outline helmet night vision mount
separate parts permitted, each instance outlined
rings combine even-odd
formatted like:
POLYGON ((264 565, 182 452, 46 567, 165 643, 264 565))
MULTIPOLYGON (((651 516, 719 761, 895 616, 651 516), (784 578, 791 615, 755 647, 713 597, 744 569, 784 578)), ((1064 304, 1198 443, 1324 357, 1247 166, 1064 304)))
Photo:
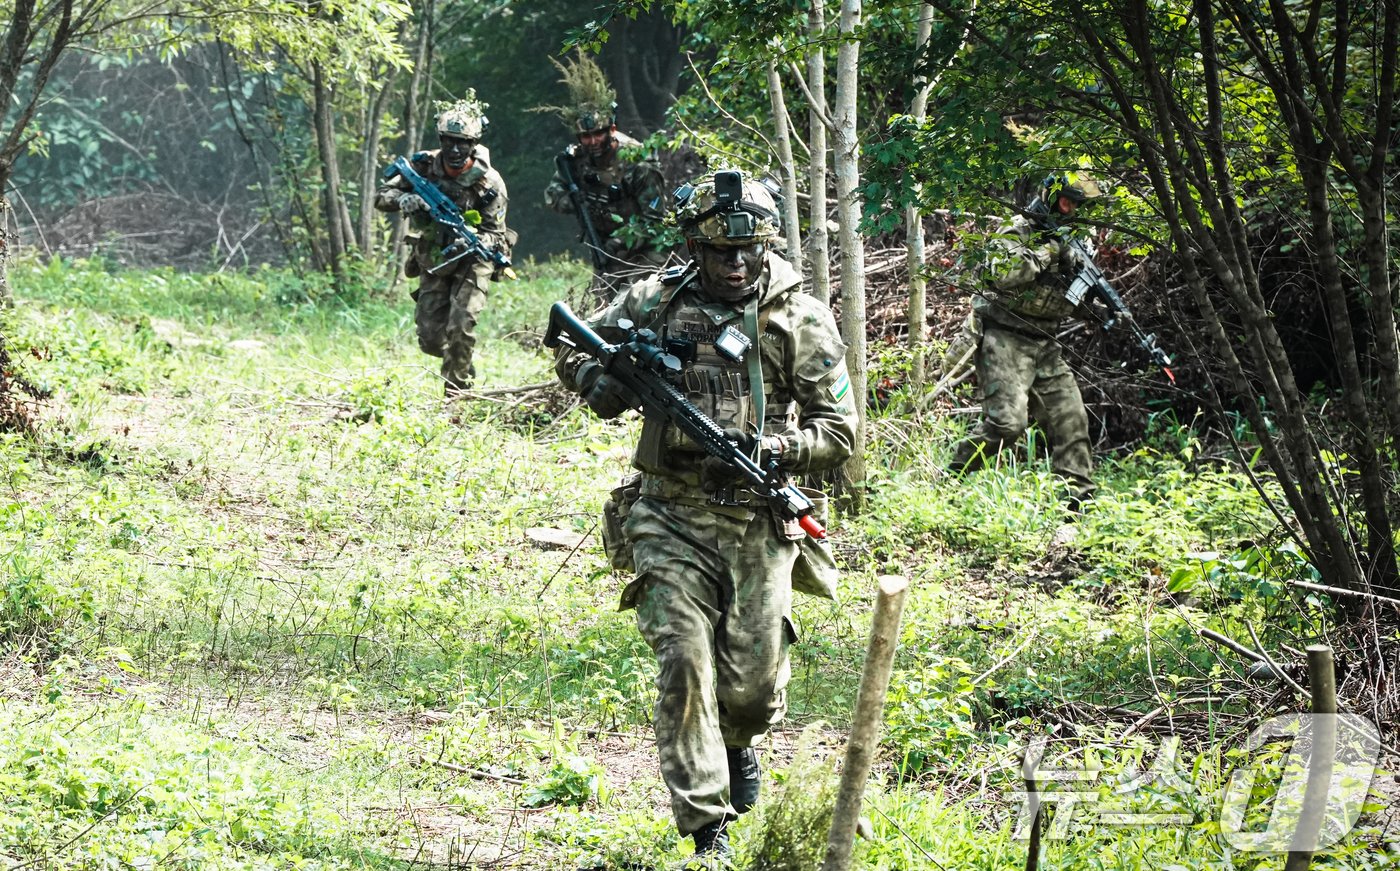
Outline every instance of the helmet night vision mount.
POLYGON ((738 170, 720 170, 710 179, 696 185, 686 184, 675 190, 676 220, 687 238, 711 244, 748 245, 779 235, 779 217, 775 199, 769 188, 759 182, 748 180, 738 170))

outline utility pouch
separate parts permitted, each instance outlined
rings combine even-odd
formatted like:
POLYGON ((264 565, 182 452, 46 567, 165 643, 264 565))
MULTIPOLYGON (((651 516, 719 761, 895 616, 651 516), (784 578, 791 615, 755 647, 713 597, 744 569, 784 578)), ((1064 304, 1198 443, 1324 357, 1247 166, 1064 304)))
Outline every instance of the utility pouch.
POLYGON ((408 250, 407 258, 404 263, 404 275, 409 278, 418 278, 422 273, 422 267, 418 260, 418 249, 421 239, 421 235, 414 233, 406 234, 405 240, 408 250))
MULTIPOLYGON (((793 590, 817 597, 835 600, 839 573, 830 542, 825 539, 816 539, 797 528, 801 537, 797 540, 798 555, 793 568, 791 581, 793 590)), ((805 487, 798 487, 815 505, 812 515, 823 527, 827 527, 829 499, 825 494, 817 490, 805 487)))
POLYGON ((603 546, 612 568, 622 571, 634 571, 632 547, 624 533, 625 523, 633 506, 640 497, 641 472, 636 472, 625 476, 618 487, 614 488, 603 505, 601 530, 603 546))

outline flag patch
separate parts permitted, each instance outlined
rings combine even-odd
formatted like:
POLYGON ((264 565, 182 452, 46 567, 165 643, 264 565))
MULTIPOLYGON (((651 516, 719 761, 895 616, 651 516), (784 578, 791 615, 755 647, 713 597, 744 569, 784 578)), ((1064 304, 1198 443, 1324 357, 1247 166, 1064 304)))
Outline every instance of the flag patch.
POLYGON ((843 399, 849 391, 851 385, 849 378, 848 373, 843 372, 833 385, 832 390, 834 400, 839 401, 843 399))

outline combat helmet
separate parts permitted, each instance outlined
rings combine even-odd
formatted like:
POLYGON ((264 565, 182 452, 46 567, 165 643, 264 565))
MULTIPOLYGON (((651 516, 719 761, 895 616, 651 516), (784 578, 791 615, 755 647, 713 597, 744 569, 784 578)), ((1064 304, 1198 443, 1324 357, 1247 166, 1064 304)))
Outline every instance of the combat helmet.
POLYGON ((577 105, 572 112, 574 132, 580 134, 609 129, 616 125, 616 102, 611 102, 605 107, 589 102, 577 105))
POLYGON ((1054 173, 1046 178, 1042 186, 1042 198, 1047 205, 1053 206, 1061 195, 1078 205, 1083 204, 1086 200, 1096 198, 1102 195, 1100 187, 1088 173, 1081 172, 1054 173))
POLYGON ((1054 173, 1046 177, 1042 184, 1040 193, 1028 209, 1035 218, 1037 223, 1050 230, 1059 226, 1062 216, 1057 207, 1060 196, 1066 198, 1077 206, 1102 195, 1102 190, 1096 182, 1088 173, 1081 171, 1072 171, 1063 173, 1054 173))
POLYGON ((610 134, 615 130, 617 105, 615 93, 608 83, 605 74, 595 61, 580 50, 574 58, 566 58, 564 63, 550 57, 550 61, 561 74, 559 81, 564 85, 569 98, 564 105, 535 107, 529 111, 555 113, 572 132, 595 160, 602 158, 616 147, 616 137, 611 135, 598 136, 599 133, 610 134))
POLYGON ((749 178, 737 170, 720 170, 713 177, 692 185, 684 185, 675 192, 676 209, 674 219, 687 241, 722 246, 745 246, 769 240, 781 233, 779 210, 773 192, 762 182, 749 178))
POLYGON ((480 140, 485 128, 489 122, 484 113, 488 105, 477 98, 474 89, 468 88, 463 99, 454 102, 440 101, 433 105, 437 113, 436 128, 438 134, 457 137, 475 142, 480 140))

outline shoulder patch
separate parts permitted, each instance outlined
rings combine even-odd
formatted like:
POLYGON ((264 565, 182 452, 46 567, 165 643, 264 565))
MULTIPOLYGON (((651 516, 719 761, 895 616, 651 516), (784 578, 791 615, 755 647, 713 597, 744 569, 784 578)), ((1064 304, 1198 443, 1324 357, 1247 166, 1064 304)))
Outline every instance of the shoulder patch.
POLYGON ((850 389, 851 383, 849 377, 848 372, 842 371, 831 387, 831 391, 833 399, 838 402, 844 399, 850 389))

